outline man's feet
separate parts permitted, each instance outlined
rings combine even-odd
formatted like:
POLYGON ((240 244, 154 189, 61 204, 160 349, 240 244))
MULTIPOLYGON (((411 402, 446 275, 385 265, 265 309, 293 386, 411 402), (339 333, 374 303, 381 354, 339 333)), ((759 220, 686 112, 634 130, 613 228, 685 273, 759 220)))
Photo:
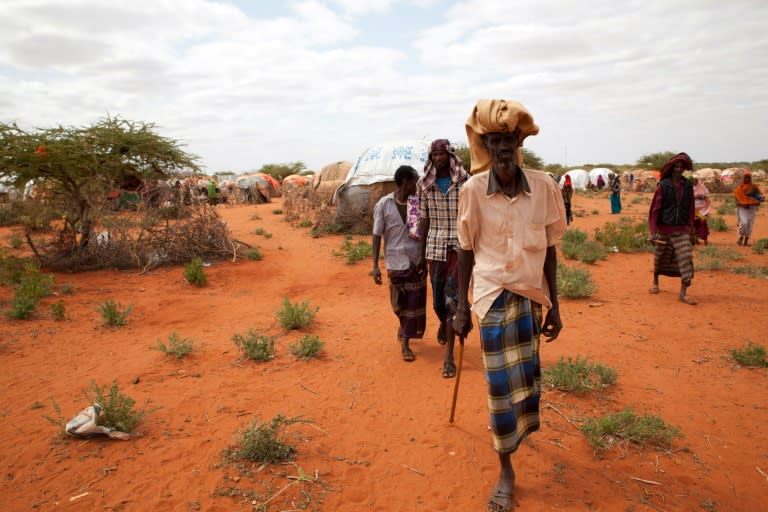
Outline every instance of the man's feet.
POLYGON ((441 322, 438 331, 437 336, 437 340, 440 345, 445 345, 446 341, 447 341, 446 334, 446 327, 444 322, 441 322))
POLYGON ((696 305, 698 302, 694 299, 684 295, 679 296, 681 302, 691 305, 696 305))
POLYGON ((739 240, 738 238, 737 244, 741 246, 742 244, 743 246, 744 237, 739 237, 739 240))
POLYGON ((455 377, 456 373, 456 367, 454 361, 446 361, 444 363, 442 375, 443 378, 451 378, 455 377))
POLYGON ((659 289, 658 285, 654 285, 649 289, 649 293, 652 294, 657 294, 659 293, 659 289))
POLYGON ((512 510, 514 493, 513 489, 514 483, 513 479, 511 488, 507 482, 499 481, 493 489, 489 498, 487 505, 487 512, 509 512, 512 510))
POLYGON ((416 358, 414 353, 407 344, 402 344, 402 356, 403 360, 407 362, 411 362, 415 360, 416 358))

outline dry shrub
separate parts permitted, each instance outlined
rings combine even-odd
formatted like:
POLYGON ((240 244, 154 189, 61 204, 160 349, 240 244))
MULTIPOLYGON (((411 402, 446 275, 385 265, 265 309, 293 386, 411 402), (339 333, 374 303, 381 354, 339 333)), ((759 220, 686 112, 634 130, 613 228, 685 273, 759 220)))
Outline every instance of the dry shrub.
POLYGON ((109 268, 125 269, 141 268, 145 271, 159 265, 188 263, 192 258, 211 259, 222 259, 230 256, 237 257, 243 244, 233 240, 227 227, 213 208, 205 204, 200 205, 176 206, 170 209, 160 209, 146 208, 136 212, 113 212, 100 216, 102 228, 95 229, 88 240, 75 241, 62 236, 55 236, 38 246, 31 245, 43 267, 58 270, 82 271, 109 268))

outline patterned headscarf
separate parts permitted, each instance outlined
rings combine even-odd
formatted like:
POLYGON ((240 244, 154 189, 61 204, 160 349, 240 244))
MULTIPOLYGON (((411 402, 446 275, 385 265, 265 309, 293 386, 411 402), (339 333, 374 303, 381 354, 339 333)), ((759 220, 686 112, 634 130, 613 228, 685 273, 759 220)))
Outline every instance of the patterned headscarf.
POLYGON ((431 143, 428 160, 425 164, 424 171, 424 175, 420 182, 422 190, 426 190, 434 184, 436 179, 437 170, 432 160, 432 152, 444 150, 448 153, 451 180, 455 183, 464 180, 467 173, 460 158, 456 154, 448 139, 436 139, 431 143))
MULTIPOLYGON (((497 99, 490 100, 483 99, 478 101, 467 121, 465 126, 468 138, 472 161, 471 170, 473 174, 490 168, 492 160, 483 143, 481 136, 488 133, 499 132, 511 132, 518 131, 520 147, 527 136, 539 134, 539 128, 534 122, 532 116, 524 106, 517 101, 497 99)), ((518 165, 522 165, 522 152, 518 150, 518 165)))
POLYGON ((664 166, 660 174, 660 181, 670 176, 675 166, 678 162, 681 163, 684 170, 692 170, 693 166, 691 158, 684 152, 680 152, 669 160, 664 166))

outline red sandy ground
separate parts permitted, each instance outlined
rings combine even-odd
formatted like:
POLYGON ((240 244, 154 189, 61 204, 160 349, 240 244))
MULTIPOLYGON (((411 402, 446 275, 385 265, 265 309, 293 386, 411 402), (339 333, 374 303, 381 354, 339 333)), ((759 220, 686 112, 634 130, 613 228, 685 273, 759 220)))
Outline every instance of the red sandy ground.
MULTIPOLYGON (((147 273, 110 271, 55 275, 57 284, 72 283, 75 293, 47 298, 30 321, 0 319, 0 416, 1 500, 3 510, 250 511, 293 482, 268 504, 268 510, 377 511, 480 511, 497 476, 497 458, 491 447, 477 329, 467 339, 455 424, 448 423, 454 381, 440 378, 443 350, 435 341, 436 323, 430 310, 426 339, 414 342, 416 362, 402 362, 386 286, 376 286, 369 275, 370 261, 349 265, 333 254, 344 240, 339 235, 312 239, 308 229, 291 225, 272 211, 282 205, 279 199, 271 204, 218 209, 237 238, 262 248, 263 261, 214 262, 207 270, 209 285, 199 289, 184 282, 182 267, 164 268, 147 273), (136 427, 143 436, 129 441, 61 439, 43 415, 54 415, 51 397, 67 420, 86 405, 81 391, 92 380, 105 385, 113 380, 142 407, 161 406, 136 427), (222 461, 222 451, 233 444, 233 435, 255 418, 269 420, 276 415, 303 416, 314 423, 290 427, 288 439, 297 446, 295 464, 251 468, 249 475, 222 461), (274 316, 284 297, 320 306, 315 324, 306 331, 326 342, 321 360, 296 361, 287 347, 304 333, 282 331, 274 316), (266 364, 243 360, 230 338, 251 328, 277 336, 277 357, 266 364), (109 298, 134 308, 125 327, 104 328, 95 307, 109 298), (174 332, 197 341, 199 350, 180 361, 152 349, 174 332), (58 323, 49 318, 50 304, 62 298, 70 319, 58 323), (274 234, 269 239, 253 234, 258 226, 274 234), (312 482, 295 481, 300 467, 312 482)), ((650 296, 651 254, 614 254, 589 268, 599 289, 589 300, 562 300, 563 332, 557 341, 542 347, 543 365, 552 365, 562 356, 588 356, 619 371, 618 384, 608 392, 580 397, 552 389, 543 393, 542 430, 529 437, 512 459, 517 473, 516 502, 520 510, 681 511, 764 511, 768 502, 768 400, 768 370, 739 367, 729 353, 751 341, 765 345, 767 281, 723 271, 698 272, 689 294, 701 302, 695 307, 677 301, 678 279, 662 278, 660 295, 650 296), (585 419, 628 408, 659 415, 685 434, 667 451, 629 446, 595 453, 575 426, 585 419)), ((576 227, 590 232, 612 219, 606 193, 594 197, 576 196, 576 227)), ((730 247, 746 257, 740 264, 768 265, 768 258, 736 245, 735 216, 727 216, 731 231, 711 235, 713 245, 730 247)), ((649 194, 624 194, 625 215, 645 217, 649 194)), ((760 211, 754 240, 768 237, 768 207, 760 211)), ((11 289, 0 289, 0 306, 7 310, 11 289)), ((7 247, 12 229, 3 228, 0 238, 7 247)))

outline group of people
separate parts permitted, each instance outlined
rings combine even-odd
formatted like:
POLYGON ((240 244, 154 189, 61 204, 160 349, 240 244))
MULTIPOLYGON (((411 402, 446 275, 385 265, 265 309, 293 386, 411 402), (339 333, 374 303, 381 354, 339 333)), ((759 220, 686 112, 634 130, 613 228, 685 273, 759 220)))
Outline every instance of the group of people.
MULTIPOLYGON (((411 166, 400 166, 394 174, 396 190, 380 199, 374 208, 372 277, 376 284, 383 284, 379 260, 383 242, 391 306, 399 321, 397 335, 403 360, 411 363, 416 357, 409 341, 423 338, 426 331, 427 278, 432 289, 433 309, 438 321, 437 342, 446 346, 442 374, 447 379, 457 375, 453 352, 457 335, 461 342, 473 328, 470 309, 478 319, 493 444, 499 458, 500 473, 488 499, 488 511, 501 512, 512 510, 515 478, 511 457, 523 439, 540 426, 541 373, 539 351, 541 337, 547 342, 557 338, 563 326, 560 318, 556 276, 557 256, 555 245, 572 219, 571 204, 573 188, 567 175, 562 188, 545 173, 523 169, 521 148, 524 140, 540 131, 525 106, 513 100, 479 100, 465 124, 471 156, 471 177, 446 139, 433 140, 422 176, 411 166)), ((693 277, 692 248, 694 232, 706 241, 706 216, 711 206, 706 188, 685 178, 682 173, 693 168, 688 154, 681 152, 664 165, 648 214, 649 231, 655 246, 652 293, 659 293, 659 275, 681 277, 680 302, 697 304, 687 293, 693 277)), ((764 198, 747 174, 735 193, 739 210, 739 243, 747 246, 754 219, 754 209, 764 198)), ((620 183, 618 177, 610 182, 612 212, 620 209, 620 183)))
POLYGON ((479 100, 466 122, 466 129, 472 161, 471 178, 445 138, 432 142, 422 178, 413 167, 402 166, 395 173, 396 191, 381 198, 374 208, 373 245, 373 279, 376 284, 383 283, 379 260, 383 241, 392 308, 399 320, 397 335, 404 361, 416 359, 409 341, 425 336, 427 277, 431 285, 434 311, 438 321, 437 341, 446 346, 442 375, 448 379, 457 375, 453 354, 456 336, 462 341, 473 328, 470 309, 477 315, 486 377, 491 430, 500 465, 499 478, 488 499, 488 511, 497 512, 512 510, 515 475, 510 458, 524 437, 539 428, 540 372, 539 343, 542 334, 547 342, 556 339, 562 327, 557 293, 555 244, 566 228, 566 212, 558 184, 545 173, 522 169, 521 147, 526 137, 538 134, 539 128, 522 104, 509 100, 479 100), (414 213, 413 197, 418 197, 418 218, 414 213))

